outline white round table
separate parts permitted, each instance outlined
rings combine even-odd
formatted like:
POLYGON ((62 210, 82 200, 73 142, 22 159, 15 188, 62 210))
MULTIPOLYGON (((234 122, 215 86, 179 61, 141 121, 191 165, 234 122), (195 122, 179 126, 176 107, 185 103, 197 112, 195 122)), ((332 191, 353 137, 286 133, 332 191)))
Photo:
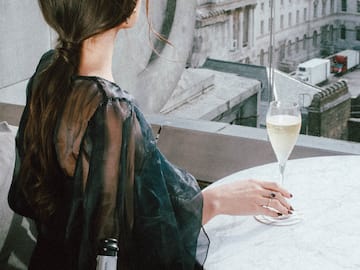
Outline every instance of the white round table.
MULTIPOLYGON (((285 187, 295 196, 290 201, 294 208, 303 212, 304 220, 296 225, 288 226, 273 226, 260 223, 252 217, 217 216, 204 226, 210 240, 210 246, 208 255, 205 265, 205 270, 226 270, 245 269, 250 270, 263 269, 267 270, 290 269, 360 269, 360 156, 329 156, 291 160, 287 163, 285 173, 285 187)), ((240 171, 218 181, 213 185, 250 178, 273 181, 278 179, 278 166, 275 162, 266 165, 240 171)))

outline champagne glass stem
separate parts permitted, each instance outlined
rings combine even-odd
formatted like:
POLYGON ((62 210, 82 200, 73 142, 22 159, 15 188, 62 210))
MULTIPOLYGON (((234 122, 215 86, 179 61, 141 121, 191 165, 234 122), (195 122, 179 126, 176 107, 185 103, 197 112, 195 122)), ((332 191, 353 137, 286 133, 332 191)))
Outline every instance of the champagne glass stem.
POLYGON ((279 163, 280 179, 281 177, 280 181, 281 179, 281 185, 284 185, 284 175, 285 167, 286 163, 279 163))

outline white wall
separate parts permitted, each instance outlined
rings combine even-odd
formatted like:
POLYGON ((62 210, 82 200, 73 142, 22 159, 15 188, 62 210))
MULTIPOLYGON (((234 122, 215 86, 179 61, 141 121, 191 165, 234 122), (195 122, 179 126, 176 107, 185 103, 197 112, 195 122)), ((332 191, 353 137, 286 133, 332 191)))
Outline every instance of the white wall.
POLYGON ((41 14, 37 6, 37 2, 29 0, 2 0, 0 6, 0 34, 1 38, 0 45, 0 63, 1 67, 0 78, 0 101, 11 102, 22 105, 25 101, 25 94, 24 85, 33 72, 38 60, 42 53, 50 48, 50 33, 49 29, 44 22, 41 14))
MULTIPOLYGON (((134 29, 124 31, 119 34, 114 60, 114 77, 120 86, 132 93, 146 112, 156 112, 160 110, 176 86, 184 68, 192 46, 195 17, 196 0, 158 0, 150 3, 150 17, 156 30, 160 33, 164 19, 170 16, 173 21, 169 37, 174 47, 167 46, 161 52, 161 57, 150 63, 149 59, 152 53, 152 46, 148 38, 148 25, 143 4, 140 18, 134 29), (175 12, 165 12, 169 10, 175 12)), ((25 92, 26 82, 32 74, 42 54, 51 48, 51 44, 54 39, 52 33, 45 23, 36 1, 30 0, 0 0, 0 63, 1 67, 0 78, 0 102, 19 104, 25 104, 25 92)))

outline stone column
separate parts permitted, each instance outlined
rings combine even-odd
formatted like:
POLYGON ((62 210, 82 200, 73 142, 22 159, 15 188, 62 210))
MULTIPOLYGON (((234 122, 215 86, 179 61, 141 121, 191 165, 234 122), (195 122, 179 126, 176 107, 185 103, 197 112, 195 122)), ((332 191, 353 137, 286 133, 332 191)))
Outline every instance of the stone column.
POLYGON ((243 44, 244 27, 244 8, 241 8, 239 14, 239 29, 240 33, 239 38, 239 46, 240 50, 242 50, 243 44))
POLYGON ((254 45, 254 38, 255 28, 254 17, 255 5, 251 5, 250 7, 249 14, 249 22, 248 26, 249 40, 249 48, 252 48, 254 45))
POLYGON ((228 18, 229 18, 228 23, 228 33, 229 41, 227 47, 228 45, 229 49, 232 49, 232 42, 234 39, 234 30, 233 32, 234 26, 233 11, 231 11, 233 10, 229 11, 228 18))

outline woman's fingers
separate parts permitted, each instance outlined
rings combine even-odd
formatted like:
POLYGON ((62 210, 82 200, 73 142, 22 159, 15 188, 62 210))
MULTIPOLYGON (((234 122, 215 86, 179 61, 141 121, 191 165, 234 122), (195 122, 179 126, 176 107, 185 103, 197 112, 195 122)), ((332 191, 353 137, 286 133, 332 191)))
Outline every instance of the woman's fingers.
POLYGON ((263 208, 261 211, 263 212, 259 214, 264 215, 272 217, 279 217, 287 214, 283 214, 279 212, 277 212, 267 208, 263 208))
POLYGON ((282 194, 283 193, 273 191, 265 190, 263 190, 262 195, 265 198, 269 198, 278 200, 280 203, 282 205, 288 209, 288 210, 292 211, 293 209, 292 207, 282 194))
POLYGON ((292 208, 283 198, 279 196, 279 198, 274 197, 266 198, 262 198, 261 203, 262 209, 259 210, 265 212, 262 214, 271 214, 271 216, 279 216, 279 214, 284 215, 292 214, 292 208))
POLYGON ((293 197, 292 196, 292 194, 288 191, 282 187, 277 184, 276 182, 272 182, 260 181, 259 184, 265 189, 269 190, 270 192, 272 191, 281 193, 284 197, 289 198, 293 197))

